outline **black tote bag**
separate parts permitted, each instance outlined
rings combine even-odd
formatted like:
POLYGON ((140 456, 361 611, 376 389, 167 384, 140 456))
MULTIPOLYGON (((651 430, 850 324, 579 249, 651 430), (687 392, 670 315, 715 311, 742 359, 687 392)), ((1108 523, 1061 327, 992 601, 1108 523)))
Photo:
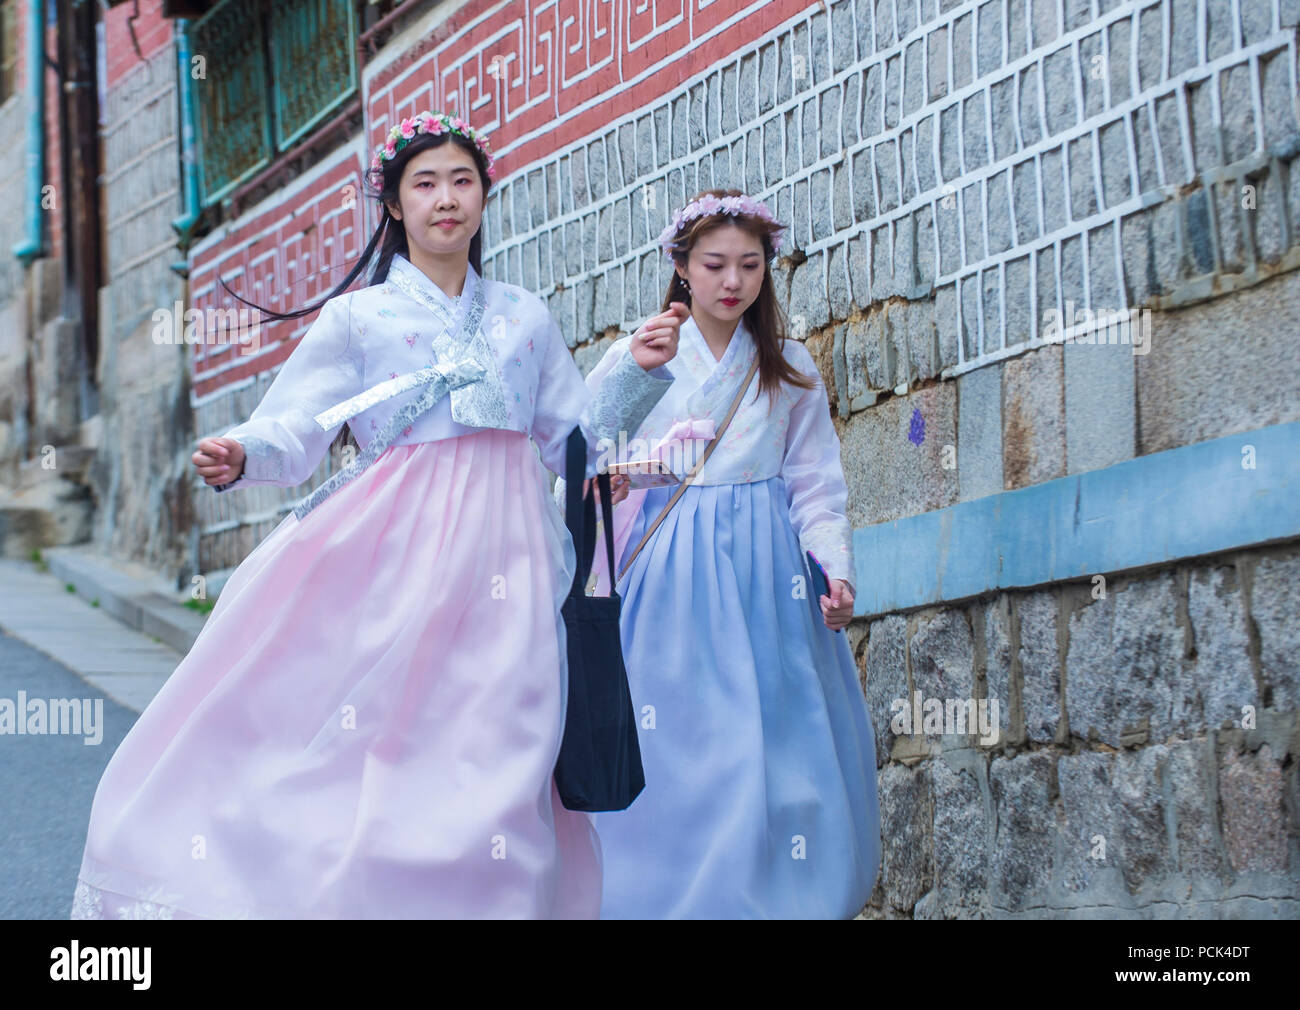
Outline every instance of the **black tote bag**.
MULTIPOLYGON (((574 580, 562 610, 567 635, 568 693, 565 727, 554 778, 563 805, 570 810, 592 812, 625 810, 645 786, 633 706, 622 653, 619 624, 621 600, 613 586, 608 597, 586 596, 585 589, 595 552, 595 488, 584 500, 583 487, 586 472, 587 442, 580 428, 575 427, 567 440, 565 521, 573 540, 578 560, 574 580)), ((596 481, 601 490, 605 545, 611 574, 615 571, 612 538, 612 512, 609 474, 598 474, 596 481)))

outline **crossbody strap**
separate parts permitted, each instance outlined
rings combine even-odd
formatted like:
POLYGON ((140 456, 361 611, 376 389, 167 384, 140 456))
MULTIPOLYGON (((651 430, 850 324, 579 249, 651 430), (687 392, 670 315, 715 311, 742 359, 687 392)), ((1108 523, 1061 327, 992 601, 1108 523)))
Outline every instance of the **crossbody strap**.
POLYGON ((757 352, 750 368, 735 396, 726 415, 698 461, 670 498, 619 571, 618 575, 620 579, 688 486, 692 483, 696 475, 700 472, 724 434, 753 378, 758 369, 759 361, 757 352))

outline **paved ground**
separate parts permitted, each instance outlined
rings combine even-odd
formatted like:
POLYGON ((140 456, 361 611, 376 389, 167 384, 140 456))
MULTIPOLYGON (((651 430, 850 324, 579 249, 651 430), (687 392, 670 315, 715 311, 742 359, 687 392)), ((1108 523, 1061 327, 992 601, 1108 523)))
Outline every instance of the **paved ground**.
POLYGON ((62 919, 68 916, 92 801, 103 769, 136 718, 182 658, 180 653, 126 626, 68 590, 60 580, 29 562, 0 559, 0 704, 38 701, 75 700, 91 718, 78 735, 0 732, 0 906, 0 919, 62 919))

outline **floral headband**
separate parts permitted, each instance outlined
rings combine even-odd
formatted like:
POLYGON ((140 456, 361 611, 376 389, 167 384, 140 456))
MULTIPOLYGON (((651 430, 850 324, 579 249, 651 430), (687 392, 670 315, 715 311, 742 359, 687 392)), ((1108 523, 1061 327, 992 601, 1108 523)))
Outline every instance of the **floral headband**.
POLYGON ((404 119, 392 128, 385 143, 376 148, 371 161, 371 173, 382 173, 383 161, 391 160, 418 134, 423 133, 437 136, 446 133, 458 134, 470 140, 483 154, 486 160, 488 179, 496 180, 494 161, 486 136, 475 130, 462 118, 450 116, 442 112, 434 113, 426 111, 404 119))
POLYGON ((659 237, 659 244, 666 258, 672 260, 676 236, 684 224, 694 219, 715 214, 726 214, 736 216, 753 216, 777 226, 772 238, 774 252, 779 250, 786 227, 778 225, 770 210, 765 204, 746 195, 734 197, 718 197, 709 193, 677 212, 659 237))

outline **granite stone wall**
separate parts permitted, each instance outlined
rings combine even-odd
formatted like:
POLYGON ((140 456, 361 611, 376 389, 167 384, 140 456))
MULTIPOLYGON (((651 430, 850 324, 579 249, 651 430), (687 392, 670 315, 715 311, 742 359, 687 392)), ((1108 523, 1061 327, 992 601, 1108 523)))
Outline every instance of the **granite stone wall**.
POLYGON ((869 917, 1296 917, 1300 910, 1295 868, 1300 857, 1300 790, 1295 757, 1300 738, 1300 643, 1295 615, 1300 608, 1300 545, 1245 551, 1111 579, 1068 583, 854 623, 853 631, 877 738, 884 852, 881 882, 865 914, 869 917), (919 691, 923 699, 980 698, 991 716, 980 733, 905 732, 898 713, 919 691))

